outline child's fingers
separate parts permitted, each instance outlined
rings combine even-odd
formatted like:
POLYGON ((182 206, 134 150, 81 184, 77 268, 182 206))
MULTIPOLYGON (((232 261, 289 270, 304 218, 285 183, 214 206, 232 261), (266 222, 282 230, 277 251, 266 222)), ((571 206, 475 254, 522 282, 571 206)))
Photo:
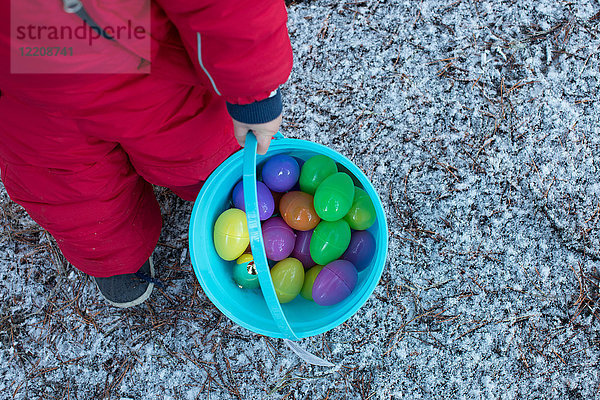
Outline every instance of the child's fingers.
POLYGON ((257 135, 257 144, 258 142, 257 150, 257 154, 262 155, 266 154, 267 151, 269 147, 272 136, 272 134, 268 133, 267 134, 263 134, 257 135))
POLYGON ((238 126, 237 127, 234 123, 234 135, 238 143, 241 147, 245 146, 246 135, 247 135, 248 130, 246 127, 238 126))
POLYGON ((232 118, 234 129, 234 135, 239 145, 243 147, 245 146, 246 137, 249 130, 253 131, 257 141, 257 154, 264 155, 268 149, 273 135, 277 133, 281 124, 282 116, 280 115, 273 120, 266 123, 256 124, 250 124, 239 122, 232 118))

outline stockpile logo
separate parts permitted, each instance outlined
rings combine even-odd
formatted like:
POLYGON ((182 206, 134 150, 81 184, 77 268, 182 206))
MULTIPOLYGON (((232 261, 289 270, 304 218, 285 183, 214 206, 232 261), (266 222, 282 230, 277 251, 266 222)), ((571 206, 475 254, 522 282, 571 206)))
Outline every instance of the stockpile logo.
POLYGON ((88 6, 78 0, 63 0, 63 4, 57 1, 27 0, 11 0, 11 73, 149 73, 151 44, 150 33, 150 0, 122 0, 114 5, 119 9, 94 8, 94 1, 88 6))

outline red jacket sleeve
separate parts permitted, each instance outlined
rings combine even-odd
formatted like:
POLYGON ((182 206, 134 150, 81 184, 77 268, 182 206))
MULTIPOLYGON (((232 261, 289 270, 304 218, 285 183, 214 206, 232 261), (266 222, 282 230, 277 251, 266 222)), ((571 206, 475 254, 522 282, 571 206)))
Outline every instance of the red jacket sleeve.
POLYGON ((268 98, 279 86, 287 81, 292 67, 292 51, 287 28, 287 14, 283 0, 157 0, 177 28, 187 51, 198 73, 215 92, 223 97, 227 102, 235 104, 247 104, 268 98))

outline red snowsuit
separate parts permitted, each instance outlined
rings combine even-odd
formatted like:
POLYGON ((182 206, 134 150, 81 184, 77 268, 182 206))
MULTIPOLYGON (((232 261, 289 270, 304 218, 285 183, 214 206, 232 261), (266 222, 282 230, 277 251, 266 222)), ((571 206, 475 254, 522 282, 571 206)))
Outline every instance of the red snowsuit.
MULTIPOLYGON (((67 259, 76 267, 91 275, 100 277, 136 272, 153 251, 161 230, 161 215, 151 184, 168 187, 186 200, 194 200, 201 185, 213 169, 238 147, 225 103, 242 104, 260 103, 287 80, 293 63, 286 23, 287 15, 283 1, 235 0, 153 0, 151 6, 151 65, 134 49, 127 49, 113 41, 96 42, 113 67, 152 69, 150 74, 10 74, 10 57, 15 57, 15 49, 10 47, 9 1, 0 0, 0 176, 11 199, 25 207, 32 218, 53 235, 67 259)), ((64 13, 60 2, 41 0, 14 0, 12 6, 38 24, 79 25, 83 22, 77 15, 64 13)), ((115 18, 135 14, 143 0, 82 0, 83 6, 99 26, 116 25, 115 18)))

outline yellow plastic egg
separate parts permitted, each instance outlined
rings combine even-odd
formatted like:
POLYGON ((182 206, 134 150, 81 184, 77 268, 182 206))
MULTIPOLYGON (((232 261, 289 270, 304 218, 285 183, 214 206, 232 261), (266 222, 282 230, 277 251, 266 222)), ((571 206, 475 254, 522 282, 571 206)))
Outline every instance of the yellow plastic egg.
POLYGON ((234 260, 244 253, 249 243, 249 236, 245 211, 234 208, 227 210, 220 215, 215 223, 214 230, 214 244, 218 255, 225 260, 229 261, 234 260))
POLYGON ((287 303, 293 300, 300 292, 303 286, 304 280, 304 269, 302 264, 299 260, 290 257, 280 261, 271 268, 271 276, 274 288, 278 299, 280 303, 287 303))

